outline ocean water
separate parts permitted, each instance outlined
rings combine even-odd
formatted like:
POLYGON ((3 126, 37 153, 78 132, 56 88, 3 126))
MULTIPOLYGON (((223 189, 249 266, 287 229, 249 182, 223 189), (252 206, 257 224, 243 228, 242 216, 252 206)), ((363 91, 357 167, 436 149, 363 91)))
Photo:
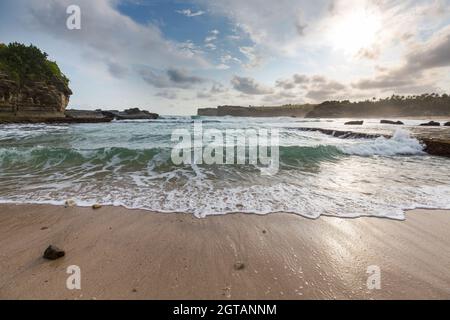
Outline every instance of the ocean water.
POLYGON ((372 216, 404 219, 405 210, 417 208, 433 208, 450 209, 450 159, 430 156, 423 152, 423 146, 408 133, 421 121, 407 121, 403 128, 378 124, 379 120, 366 121, 365 129, 394 133, 393 139, 341 139, 314 132, 300 131, 299 127, 315 127, 348 130, 344 125, 345 119, 331 120, 280 118, 254 118, 166 117, 155 121, 119 121, 106 124, 50 125, 45 124, 23 125, 0 125, 0 203, 38 203, 63 204, 68 199, 74 199, 78 205, 91 205, 95 203, 164 212, 188 213, 200 217, 238 212, 261 214, 288 212, 311 218, 327 215, 344 217, 372 216), (202 121, 203 129, 279 129, 279 171, 271 176, 262 174, 264 168, 251 164, 231 165, 175 165, 170 158, 175 142, 170 139, 175 129, 193 130, 193 121, 202 121))

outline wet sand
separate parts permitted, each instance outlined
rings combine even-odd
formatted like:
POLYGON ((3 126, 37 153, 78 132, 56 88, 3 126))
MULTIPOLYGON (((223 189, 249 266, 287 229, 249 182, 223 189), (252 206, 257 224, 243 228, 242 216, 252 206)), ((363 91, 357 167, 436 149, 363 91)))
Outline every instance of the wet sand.
POLYGON ((289 214, 275 214, 264 216, 238 214, 197 219, 188 214, 160 214, 143 211, 106 207, 95 211, 89 208, 28 205, 0 205, 0 299, 450 299, 450 211, 415 210, 408 213, 406 222, 375 218, 344 219, 328 217, 312 220, 289 214), (81 290, 66 289, 67 269, 72 264, 81 268, 81 290), (381 273, 381 290, 367 289, 367 268, 373 265, 379 266, 381 273), (66 250, 66 257, 54 261, 45 261, 41 255, 50 243, 66 250), (238 271, 234 266, 236 262, 243 262, 244 268, 238 271))

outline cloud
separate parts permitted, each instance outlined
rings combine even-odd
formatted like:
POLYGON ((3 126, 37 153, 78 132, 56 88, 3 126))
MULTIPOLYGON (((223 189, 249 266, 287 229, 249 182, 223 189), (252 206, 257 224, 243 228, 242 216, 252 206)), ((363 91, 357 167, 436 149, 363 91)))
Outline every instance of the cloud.
POLYGON ((183 42, 178 44, 178 48, 187 56, 189 57, 202 56, 204 53, 204 51, 191 40, 187 40, 183 42))
POLYGON ((229 89, 224 86, 220 83, 216 83, 212 85, 212 87, 208 90, 198 91, 196 96, 200 99, 204 99, 215 100, 219 97, 221 96, 223 97, 227 92, 228 94, 229 89))
POLYGON ((241 64, 242 62, 241 60, 237 58, 232 56, 229 54, 225 54, 221 56, 221 59, 220 57, 222 63, 227 63, 231 61, 233 61, 233 62, 241 64))
POLYGON ((183 69, 169 69, 164 72, 159 71, 155 71, 149 68, 141 67, 139 72, 143 80, 149 84, 157 88, 177 88, 186 89, 191 88, 194 86, 208 81, 207 79, 195 76, 189 75, 187 71, 183 69))
POLYGON ((217 37, 213 35, 214 36, 207 36, 204 41, 207 42, 211 42, 217 39, 217 37))
POLYGON ((302 24, 301 22, 297 22, 296 27, 297 32, 300 36, 304 36, 305 35, 305 31, 308 26, 307 24, 302 24))
POLYGON ((206 48, 213 51, 217 49, 217 46, 215 44, 211 43, 207 43, 206 45, 205 43, 205 48, 206 48))
POLYGON ((242 77, 234 76, 232 80, 231 79, 231 83, 234 89, 243 93, 250 95, 258 95, 269 94, 273 92, 273 90, 260 84, 253 79, 248 77, 242 77))
POLYGON ((183 15, 187 17, 194 17, 204 15, 206 12, 200 10, 196 12, 195 12, 190 9, 185 9, 181 10, 177 10, 176 12, 183 15))
POLYGON ((259 67, 262 63, 263 59, 262 58, 256 51, 255 47, 245 46, 241 47, 239 47, 239 51, 247 58, 247 63, 242 64, 245 68, 249 69, 259 67))
POLYGON ((207 42, 212 42, 216 40, 217 40, 217 36, 221 33, 216 29, 214 29, 210 31, 208 36, 205 38, 204 42, 209 43, 207 42))
POLYGON ((206 79, 200 77, 192 76, 188 75, 188 74, 185 70, 173 69, 169 69, 167 72, 169 78, 172 82, 179 83, 192 83, 190 84, 202 83, 206 81, 206 79))
POLYGON ((214 43, 217 39, 217 36, 221 33, 217 30, 215 29, 210 31, 208 36, 204 39, 205 44, 205 48, 209 49, 210 50, 215 50, 217 49, 217 45, 214 43))
POLYGON ((224 93, 228 92, 228 89, 226 88, 221 84, 220 83, 216 83, 211 87, 210 92, 214 94, 224 93))
POLYGON ((302 97, 307 98, 315 102, 321 102, 325 100, 347 98, 352 94, 350 91, 348 86, 338 81, 326 77, 322 75, 313 75, 295 74, 286 79, 280 79, 275 82, 276 96, 280 98, 294 98, 302 97))
POLYGON ((113 62, 108 62, 107 65, 109 73, 113 76, 120 79, 125 77, 128 73, 128 68, 117 63, 113 62))
POLYGON ((322 6, 321 1, 313 3, 306 0, 290 0, 266 1, 263 6, 260 0, 230 0, 226 1, 216 0, 197 0, 196 2, 209 9, 211 13, 227 17, 237 25, 237 27, 247 34, 253 42, 259 45, 278 47, 292 41, 299 36, 299 31, 303 31, 307 23, 301 16, 309 16, 308 13, 318 6, 322 6), (305 12, 305 14, 300 13, 305 12))
POLYGON ((426 85, 430 85, 426 82, 431 80, 426 78, 426 73, 433 69, 450 67, 450 26, 448 26, 437 33, 425 42, 417 44, 411 47, 409 52, 405 55, 403 63, 399 66, 391 68, 378 68, 379 72, 374 77, 361 79, 353 83, 353 87, 361 90, 376 89, 398 89, 406 87, 414 87, 426 85))
POLYGON ((175 92, 166 90, 167 91, 161 91, 156 93, 156 96, 164 98, 170 100, 174 100, 178 99, 178 95, 175 92))
POLYGON ((25 32, 45 35, 79 48, 83 52, 90 52, 90 55, 97 55, 99 60, 108 62, 110 57, 114 57, 116 63, 125 66, 135 64, 155 65, 161 68, 173 66, 209 67, 209 64, 201 54, 189 54, 179 47, 179 43, 166 39, 159 28, 153 23, 139 24, 116 9, 117 1, 105 0, 92 1, 88 0, 48 0, 43 6, 41 1, 31 0, 16 0, 9 10, 18 18, 17 26, 25 32), (65 9, 74 3, 81 7, 81 30, 67 30, 66 25, 67 14, 65 9))
POLYGON ((216 69, 221 70, 226 70, 230 69, 230 66, 222 63, 222 64, 217 65, 216 68, 216 69))

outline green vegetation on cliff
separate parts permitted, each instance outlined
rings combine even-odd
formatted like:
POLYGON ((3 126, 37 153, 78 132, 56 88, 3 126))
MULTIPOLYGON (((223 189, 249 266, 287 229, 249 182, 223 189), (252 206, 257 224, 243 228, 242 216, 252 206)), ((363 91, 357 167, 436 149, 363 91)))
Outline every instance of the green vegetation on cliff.
POLYGON ((0 71, 6 72, 11 79, 17 82, 20 87, 30 81, 42 81, 48 83, 53 83, 58 82, 63 84, 68 87, 69 80, 60 70, 56 62, 48 60, 48 55, 35 46, 31 45, 27 46, 26 45, 14 42, 7 45, 0 43, 0 71))
POLYGON ((396 95, 383 99, 376 99, 354 102, 348 100, 338 101, 326 101, 320 104, 314 105, 310 104, 300 105, 287 105, 275 107, 251 107, 229 106, 220 106, 216 108, 202 108, 198 109, 198 116, 220 116, 261 117, 274 117, 287 116, 313 118, 367 118, 390 117, 418 117, 437 116, 446 117, 450 116, 450 96, 447 94, 427 93, 422 95, 402 96, 396 95))
POLYGON ((326 101, 315 107, 312 111, 307 114, 307 118, 320 118, 331 117, 329 118, 339 117, 343 118, 348 117, 383 117, 392 116, 396 117, 403 116, 450 116, 450 99, 449 95, 445 94, 440 95, 436 93, 427 94, 406 96, 393 95, 387 98, 377 100, 374 98, 370 100, 355 102, 351 102, 347 100, 341 101, 326 101))

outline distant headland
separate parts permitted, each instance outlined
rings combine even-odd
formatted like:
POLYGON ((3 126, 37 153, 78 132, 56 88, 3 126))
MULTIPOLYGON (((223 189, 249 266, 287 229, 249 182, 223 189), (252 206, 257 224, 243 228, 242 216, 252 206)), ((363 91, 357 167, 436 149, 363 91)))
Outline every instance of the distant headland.
POLYGON ((450 117, 450 98, 448 94, 440 94, 433 93, 410 96, 402 96, 394 95, 388 98, 376 100, 376 99, 356 102, 352 102, 348 100, 340 101, 326 101, 320 104, 290 105, 263 107, 259 107, 251 106, 247 107, 237 106, 220 106, 216 108, 202 108, 198 109, 198 116, 226 116, 249 117, 280 117, 319 118, 369 118, 392 117, 450 117))

